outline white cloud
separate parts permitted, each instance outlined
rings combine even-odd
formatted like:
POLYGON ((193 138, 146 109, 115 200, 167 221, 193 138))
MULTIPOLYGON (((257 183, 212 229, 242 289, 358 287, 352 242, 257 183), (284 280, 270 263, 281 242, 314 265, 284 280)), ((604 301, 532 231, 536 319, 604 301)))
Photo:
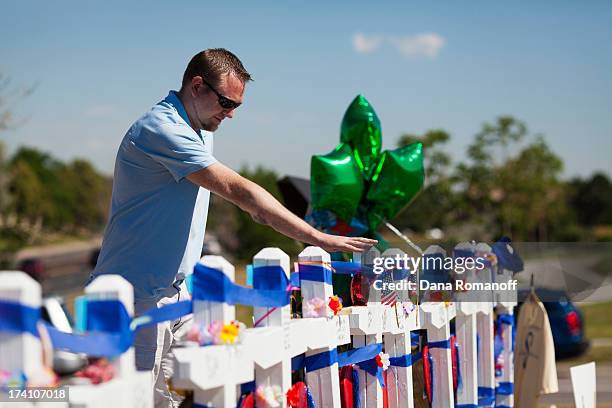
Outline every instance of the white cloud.
POLYGON ((430 58, 436 58, 447 41, 442 36, 436 33, 421 33, 412 36, 396 37, 389 38, 390 41, 402 55, 409 57, 417 57, 422 56, 430 58))
POLYGON ((379 48, 383 40, 383 36, 369 36, 362 33, 357 33, 353 35, 353 46, 356 51, 360 53, 370 53, 379 48))
POLYGON ((353 35, 353 46, 356 51, 360 53, 370 53, 376 50, 385 43, 387 43, 394 47, 400 54, 406 57, 424 57, 434 59, 437 57, 441 49, 445 46, 446 42, 445 38, 436 33, 422 33, 406 36, 399 36, 369 35, 361 33, 357 33, 353 35))

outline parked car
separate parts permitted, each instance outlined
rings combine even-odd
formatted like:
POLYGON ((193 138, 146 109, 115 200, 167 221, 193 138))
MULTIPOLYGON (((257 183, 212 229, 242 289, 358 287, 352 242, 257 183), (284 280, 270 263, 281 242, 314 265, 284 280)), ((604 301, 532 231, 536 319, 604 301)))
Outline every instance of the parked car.
MULTIPOLYGON (((57 329, 64 332, 72 333, 73 320, 65 305, 62 298, 58 297, 51 297, 43 299, 41 311, 41 317, 57 329)), ((83 368, 87 365, 88 360, 86 355, 59 350, 55 350, 53 354, 53 370, 60 375, 69 375, 83 368)))
MULTIPOLYGON (((540 288, 536 290, 537 296, 541 299, 547 312, 552 332, 555 348, 555 353, 558 358, 562 358, 576 356, 581 354, 589 348, 589 342, 584 333, 584 319, 583 314, 577 306, 571 302, 564 291, 540 288)), ((516 310, 517 318, 520 311, 520 307, 529 294, 529 290, 521 290, 518 294, 518 299, 519 303, 516 310)))
POLYGON ((28 258, 18 262, 17 269, 22 271, 26 273, 34 279, 40 283, 45 277, 46 273, 44 264, 41 259, 37 258, 28 258))

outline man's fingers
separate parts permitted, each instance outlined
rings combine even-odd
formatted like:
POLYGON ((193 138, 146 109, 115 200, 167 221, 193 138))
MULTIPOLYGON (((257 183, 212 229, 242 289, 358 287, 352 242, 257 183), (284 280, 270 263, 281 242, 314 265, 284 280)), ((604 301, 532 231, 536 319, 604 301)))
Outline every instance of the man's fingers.
POLYGON ((378 240, 366 238, 360 237, 353 238, 359 241, 370 245, 374 245, 378 243, 378 240))

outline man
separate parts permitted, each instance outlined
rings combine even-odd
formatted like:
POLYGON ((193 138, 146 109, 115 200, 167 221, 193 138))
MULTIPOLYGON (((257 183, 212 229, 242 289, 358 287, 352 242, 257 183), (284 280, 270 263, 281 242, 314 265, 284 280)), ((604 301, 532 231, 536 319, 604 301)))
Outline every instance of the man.
MULTIPOLYGON (((146 113, 131 126, 120 145, 116 159, 110 216, 98 262, 91 279, 101 274, 120 274, 134 286, 136 316, 149 309, 188 298, 183 281, 199 259, 202 247, 209 203, 209 193, 213 192, 235 204, 251 215, 253 219, 299 241, 319 246, 328 251, 362 251, 375 244, 375 240, 327 235, 316 230, 285 208, 268 192, 217 161, 213 156, 213 134, 223 120, 234 117, 234 110, 242 104, 245 84, 252 79, 237 57, 225 49, 208 49, 195 55, 187 66, 179 93, 171 91, 167 97, 146 113)), ((169 390, 166 383, 173 372, 168 355, 174 339, 182 336, 188 328, 188 318, 139 330, 134 343, 137 369, 152 370, 155 380, 155 406, 177 406, 181 399, 169 390)))

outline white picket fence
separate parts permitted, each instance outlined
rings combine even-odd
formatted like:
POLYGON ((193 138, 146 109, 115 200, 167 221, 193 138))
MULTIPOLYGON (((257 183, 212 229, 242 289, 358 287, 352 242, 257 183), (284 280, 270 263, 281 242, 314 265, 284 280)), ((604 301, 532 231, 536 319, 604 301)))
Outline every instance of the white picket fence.
MULTIPOLYGON (((504 367, 501 378, 495 376, 493 341, 494 309, 501 313, 512 314, 515 301, 501 301, 494 292, 486 293, 480 302, 460 302, 462 294, 458 294, 457 303, 443 302, 425 302, 406 314, 400 303, 393 306, 381 304, 380 291, 371 289, 368 305, 346 308, 336 317, 328 307, 326 317, 291 318, 289 305, 276 308, 255 307, 253 313, 254 321, 260 321, 259 327, 246 329, 240 344, 177 348, 174 352, 175 366, 172 387, 193 390, 195 403, 201 406, 235 408, 238 399, 240 385, 254 381, 256 386, 278 386, 283 395, 278 406, 286 407, 285 393, 291 387, 292 359, 303 354, 306 358, 334 353, 338 346, 350 344, 355 348, 383 343, 384 352, 395 358, 411 355, 411 331, 426 329, 432 365, 433 396, 431 406, 435 408, 458 407, 466 408, 479 406, 479 396, 493 394, 500 382, 511 384, 513 376, 512 336, 510 325, 504 325, 504 367), (454 394, 450 347, 444 346, 451 336, 451 320, 455 321, 461 382, 454 394)), ((133 348, 114 360, 117 375, 112 381, 99 385, 70 386, 70 401, 63 406, 86 407, 109 406, 117 407, 152 407, 152 388, 150 372, 135 372, 133 348)), ((383 391, 387 394, 389 407, 413 408, 413 372, 410 363, 389 366, 385 391, 376 376, 358 368, 360 407, 383 407, 383 391)), ((33 372, 41 368, 41 345, 38 338, 29 333, 0 332, 0 369, 33 372)), ((331 359, 329 365, 306 372, 305 381, 312 393, 317 408, 341 407, 339 363, 331 359)), ((41 303, 41 292, 39 284, 21 272, 0 272, 0 301, 11 301, 37 308, 41 303)), ((97 277, 84 291, 88 299, 115 299, 122 302, 129 313, 133 313, 133 289, 129 283, 116 274, 97 277)), ((193 322, 203 327, 214 321, 227 322, 235 319, 235 307, 228 304, 193 300, 193 322)), ((290 257, 278 248, 264 248, 253 258, 253 267, 280 266, 290 279, 290 257)), ((312 298, 327 299, 334 294, 332 285, 327 282, 302 280, 300 284, 304 307, 312 298)), ((319 265, 330 268, 330 255, 318 247, 308 247, 298 256, 298 264, 319 265)), ((202 265, 222 271, 233 283, 235 271, 229 262, 218 256, 204 256, 201 261, 202 265)), ((491 280, 492 268, 477 271, 466 271, 461 278, 468 281, 491 280)), ((460 243, 455 249, 477 253, 492 253, 491 248, 485 244, 460 243)), ((513 407, 513 395, 497 395, 496 406, 513 407)), ((354 261, 366 263, 379 254, 375 249, 363 255, 355 254, 354 261)), ((445 254, 441 247, 427 248, 426 255, 445 254)), ((511 272, 503 272, 496 280, 511 279, 511 272)), ((400 292, 398 302, 408 301, 408 294, 400 292)), ((392 257, 399 251, 391 250, 381 255, 392 257)))

